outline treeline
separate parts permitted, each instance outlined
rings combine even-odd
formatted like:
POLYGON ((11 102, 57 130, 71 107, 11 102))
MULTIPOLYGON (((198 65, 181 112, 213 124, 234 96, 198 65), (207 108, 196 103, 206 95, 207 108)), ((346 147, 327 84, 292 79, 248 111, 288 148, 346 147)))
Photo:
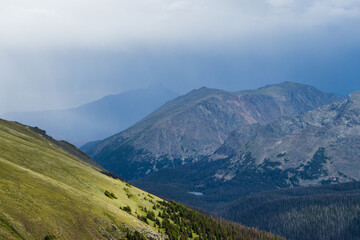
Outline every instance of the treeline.
POLYGON ((252 239, 284 239, 266 232, 242 226, 242 225, 223 220, 216 220, 209 216, 207 216, 173 201, 169 202, 161 201, 163 202, 159 202, 161 211, 155 221, 158 227, 165 230, 166 235, 168 235, 170 240, 195 239, 201 240, 224 239, 230 240, 234 239, 245 239, 243 240, 252 239), (160 217, 163 221, 158 221, 160 217))
POLYGON ((308 240, 315 239, 323 240, 332 239, 360 239, 360 182, 353 182, 355 183, 340 184, 315 187, 303 187, 299 188, 285 189, 254 194, 248 197, 244 197, 232 203, 218 214, 224 217, 243 224, 275 233, 290 239, 308 240))

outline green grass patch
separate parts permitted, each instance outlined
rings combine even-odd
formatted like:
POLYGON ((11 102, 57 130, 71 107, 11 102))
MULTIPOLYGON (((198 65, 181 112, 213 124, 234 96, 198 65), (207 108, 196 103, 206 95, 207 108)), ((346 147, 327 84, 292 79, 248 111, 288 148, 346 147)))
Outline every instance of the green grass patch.
POLYGON ((13 236, 19 239, 24 239, 18 231, 4 218, 0 216, 0 226, 8 230, 12 236, 13 236))

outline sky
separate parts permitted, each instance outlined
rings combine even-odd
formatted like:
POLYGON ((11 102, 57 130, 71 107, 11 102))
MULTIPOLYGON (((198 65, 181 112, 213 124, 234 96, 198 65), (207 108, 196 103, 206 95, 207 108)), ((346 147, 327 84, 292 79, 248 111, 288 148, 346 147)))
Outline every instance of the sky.
POLYGON ((102 97, 132 89, 160 85, 181 93, 204 86, 235 91, 251 89, 283 81, 293 81, 312 85, 324 91, 344 95, 360 89, 360 0, 190 0, 32 0, 1 0, 0 5, 0 113, 11 111, 28 111, 74 107, 102 97))

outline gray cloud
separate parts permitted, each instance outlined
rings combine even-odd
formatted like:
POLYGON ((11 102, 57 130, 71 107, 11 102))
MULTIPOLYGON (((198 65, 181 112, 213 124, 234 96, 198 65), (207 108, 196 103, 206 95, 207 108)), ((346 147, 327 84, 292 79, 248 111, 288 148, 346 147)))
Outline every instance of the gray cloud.
POLYGON ((18 1, 6 0, 0 2, 0 33, 2 37, 0 41, 0 46, 19 48, 71 47, 112 48, 126 49, 140 45, 172 44, 191 45, 195 42, 203 44, 211 44, 219 42, 244 39, 261 34, 272 34, 289 29, 300 31, 338 23, 342 21, 350 21, 359 20, 360 14, 360 2, 356 0, 256 0, 252 1, 238 0, 196 0, 192 1, 182 0, 74 0, 64 0, 48 1, 44 0, 30 1, 22 0, 18 1))
POLYGON ((309 83, 325 90, 345 94, 359 87, 360 71, 355 67, 360 65, 359 53, 360 47, 360 0, 194 0, 56 0, 52 1, 42 0, 5 0, 0 2, 0 112, 15 110, 35 110, 75 106, 111 93, 116 93, 133 88, 146 87, 154 83, 159 83, 183 92, 203 85, 234 90, 258 87, 265 84, 287 80, 309 83))

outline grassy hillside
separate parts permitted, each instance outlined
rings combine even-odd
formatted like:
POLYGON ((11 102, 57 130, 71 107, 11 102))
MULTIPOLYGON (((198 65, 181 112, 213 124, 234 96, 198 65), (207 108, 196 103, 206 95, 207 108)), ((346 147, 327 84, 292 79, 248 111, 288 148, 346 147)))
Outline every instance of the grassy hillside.
POLYGON ((147 193, 124 182, 101 173, 102 169, 81 160, 60 148, 29 127, 21 125, 17 123, 0 120, 0 239, 147 239, 179 239, 223 239, 277 239, 272 235, 230 223, 221 223, 175 203, 169 203, 147 193))
POLYGON ((125 182, 113 179, 102 174, 93 167, 79 160, 55 146, 28 128, 15 123, 0 121, 0 128, 0 213, 1 222, 0 239, 42 239, 47 235, 54 235, 61 239, 100 239, 107 236, 121 237, 125 226, 133 230, 137 229, 146 234, 157 234, 156 230, 123 211, 118 207, 129 206, 140 214, 139 205, 150 208, 154 205, 143 198, 148 194, 134 187, 128 188, 125 182), (103 194, 106 190, 114 193, 118 199, 111 199, 103 194), (131 199, 126 195, 131 193, 131 199))

